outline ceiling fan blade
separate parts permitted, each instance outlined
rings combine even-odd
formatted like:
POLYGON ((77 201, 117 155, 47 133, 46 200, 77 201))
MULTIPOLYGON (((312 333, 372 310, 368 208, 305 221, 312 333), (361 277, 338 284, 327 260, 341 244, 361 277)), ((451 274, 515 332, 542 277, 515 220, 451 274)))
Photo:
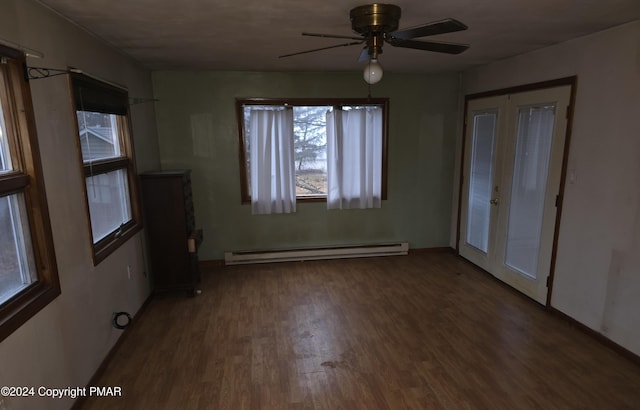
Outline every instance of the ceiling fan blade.
POLYGON ((302 35, 305 36, 319 37, 326 38, 350 39, 355 40, 361 40, 362 42, 363 38, 361 37, 350 36, 334 35, 329 34, 313 33, 303 32, 302 35))
POLYGON ((370 56, 368 51, 368 47, 366 45, 362 50, 358 58, 358 63, 360 63, 371 60, 370 59, 370 56))
POLYGON ((466 30, 468 27, 463 23, 454 19, 450 18, 430 23, 389 33, 388 36, 399 39, 403 39, 405 40, 428 36, 466 30))
POLYGON ((393 46, 398 47, 415 49, 428 51, 452 54, 458 54, 463 52, 469 48, 470 45, 454 43, 431 42, 412 40, 406 40, 394 38, 386 39, 387 42, 393 46))
POLYGON ((282 58, 287 57, 303 54, 330 49, 334 48, 343 47, 359 44, 363 44, 364 40, 359 40, 361 41, 356 41, 347 43, 339 44, 331 46, 319 48, 292 53, 279 56, 278 58, 282 58))

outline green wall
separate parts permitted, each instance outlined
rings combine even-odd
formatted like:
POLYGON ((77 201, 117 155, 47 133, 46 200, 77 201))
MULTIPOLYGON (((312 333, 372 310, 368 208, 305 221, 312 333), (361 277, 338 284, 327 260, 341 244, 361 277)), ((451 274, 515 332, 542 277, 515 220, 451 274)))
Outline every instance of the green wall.
POLYGON ((191 168, 197 226, 203 227, 205 239, 200 250, 200 260, 222 259, 224 251, 267 249, 403 241, 409 241, 411 248, 447 247, 449 242, 454 154, 457 130, 459 86, 457 74, 430 75, 386 74, 380 83, 370 88, 372 96, 390 98, 388 169, 388 197, 380 209, 362 210, 326 210, 326 203, 298 203, 296 214, 251 216, 250 205, 241 203, 238 149, 238 136, 235 102, 236 97, 366 97, 369 89, 359 73, 304 73, 187 71, 161 71, 153 73, 153 85, 156 101, 156 111, 162 169, 191 168))

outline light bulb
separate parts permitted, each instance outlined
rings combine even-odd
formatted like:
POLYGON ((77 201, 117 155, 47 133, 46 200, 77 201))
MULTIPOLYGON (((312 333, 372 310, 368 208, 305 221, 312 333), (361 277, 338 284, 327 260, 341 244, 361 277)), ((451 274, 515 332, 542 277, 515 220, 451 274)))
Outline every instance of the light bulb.
POLYGON ((364 79, 367 83, 372 84, 379 82, 382 78, 383 74, 383 70, 381 65, 377 61, 377 59, 371 59, 365 67, 364 72, 364 79))

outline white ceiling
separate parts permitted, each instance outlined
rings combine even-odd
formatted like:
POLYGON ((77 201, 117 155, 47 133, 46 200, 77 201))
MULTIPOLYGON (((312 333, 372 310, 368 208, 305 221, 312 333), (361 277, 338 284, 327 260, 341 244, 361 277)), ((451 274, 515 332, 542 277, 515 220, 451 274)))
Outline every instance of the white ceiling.
MULTIPOLYGON (((287 71, 341 71, 360 70, 363 64, 357 62, 361 46, 344 47, 280 59, 278 55, 342 43, 342 40, 300 36, 303 31, 353 36, 348 12, 354 7, 367 3, 362 0, 325 1, 315 0, 38 0, 44 4, 152 69, 189 69, 287 71)), ((380 60, 386 71, 419 72, 457 71, 516 55, 592 33, 640 18, 640 0, 397 0, 393 3, 402 8, 400 29, 450 17, 460 20, 468 26, 468 30, 423 39, 471 44, 470 49, 458 56, 385 46, 380 60)))

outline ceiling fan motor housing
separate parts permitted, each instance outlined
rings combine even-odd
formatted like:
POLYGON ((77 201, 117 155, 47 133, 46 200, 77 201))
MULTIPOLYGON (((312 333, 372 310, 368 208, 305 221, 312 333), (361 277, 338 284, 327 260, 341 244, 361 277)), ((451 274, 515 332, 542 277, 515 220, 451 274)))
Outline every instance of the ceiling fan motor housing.
POLYGON ((352 24, 352 28, 354 32, 367 36, 383 33, 388 33, 397 30, 401 13, 400 7, 389 4, 377 4, 365 5, 354 8, 350 11, 350 17, 352 24))

